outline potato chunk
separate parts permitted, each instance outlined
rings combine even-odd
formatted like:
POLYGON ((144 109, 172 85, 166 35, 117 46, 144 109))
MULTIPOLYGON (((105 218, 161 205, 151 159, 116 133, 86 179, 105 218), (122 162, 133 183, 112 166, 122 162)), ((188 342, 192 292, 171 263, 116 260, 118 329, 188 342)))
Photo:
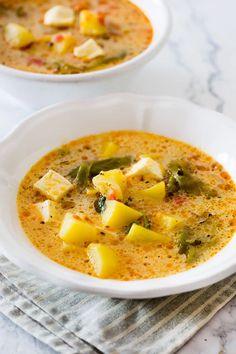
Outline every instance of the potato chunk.
POLYGON ((170 242, 170 238, 171 237, 160 234, 148 229, 136 224, 133 224, 128 234, 124 239, 130 242, 157 242, 163 244, 169 243, 170 242))
POLYGON ((63 54, 69 51, 75 43, 75 38, 69 33, 58 33, 53 36, 51 41, 53 44, 53 49, 59 54, 63 54))
POLYGON ((97 36, 105 34, 107 31, 106 27, 101 23, 98 14, 95 13, 89 10, 81 10, 79 19, 80 25, 80 31, 83 35, 92 36, 97 36))
POLYGON ((93 184, 95 189, 103 195, 109 198, 109 195, 114 193, 114 199, 116 199, 123 200, 125 188, 126 188, 126 179, 124 175, 120 169, 116 169, 112 170, 99 172, 101 173, 92 179, 93 184))
POLYGON ((65 178, 56 172, 52 170, 49 170, 41 179, 34 184, 34 188, 38 190, 43 194, 47 196, 50 199, 54 201, 58 201, 60 199, 68 192, 73 188, 73 185, 65 178))
POLYGON ((101 155, 102 158, 108 158, 112 157, 116 154, 119 149, 119 146, 111 141, 106 143, 105 143, 102 148, 101 155))
POLYGON ((71 8, 67 6, 58 5, 51 8, 45 13, 44 18, 44 24, 49 26, 56 27, 67 27, 73 25, 73 24, 75 20, 75 14, 72 8, 71 8))
POLYGON ((11 47, 19 49, 23 48, 29 45, 34 42, 34 37, 32 33, 29 30, 22 26, 14 23, 10 23, 6 25, 5 30, 5 39, 9 44, 11 47))
POLYGON ((118 264, 119 264, 117 255, 116 254, 112 249, 102 244, 91 243, 88 247, 87 250, 87 254, 97 276, 102 278, 106 278, 115 274, 118 268, 118 264))
POLYGON ((126 175, 129 176, 140 176, 149 175, 153 176, 158 179, 163 179, 162 167, 161 166, 158 162, 149 157, 142 157, 137 163, 133 164, 129 171, 128 171, 126 175))
POLYGON ((45 223, 52 221, 56 214, 56 203, 50 200, 45 200, 44 202, 40 202, 35 204, 35 206, 40 214, 40 215, 42 219, 45 223))
POLYGON ((102 214, 102 222, 104 226, 109 226, 115 228, 121 228, 126 225, 130 224, 130 223, 135 221, 141 217, 142 213, 134 209, 129 207, 122 203, 114 200, 111 200, 106 202, 106 207, 103 213, 102 214))
POLYGON ((80 59, 87 61, 91 60, 104 55, 104 51, 97 43, 94 39, 90 39, 80 45, 74 48, 74 56, 80 59))
POLYGON ((88 242, 93 242, 97 240, 97 231, 96 227, 88 223, 83 221, 78 215, 75 215, 71 213, 66 213, 64 218, 59 232, 59 236, 68 244, 81 245, 83 245, 88 242))
POLYGON ((172 230, 179 226, 181 226, 183 224, 183 220, 180 218, 179 217, 162 214, 158 214, 156 218, 157 222, 164 228, 168 230, 172 230))
POLYGON ((142 194, 147 197, 160 201, 164 200, 166 193, 165 187, 165 183, 162 181, 151 187, 142 191, 142 194))

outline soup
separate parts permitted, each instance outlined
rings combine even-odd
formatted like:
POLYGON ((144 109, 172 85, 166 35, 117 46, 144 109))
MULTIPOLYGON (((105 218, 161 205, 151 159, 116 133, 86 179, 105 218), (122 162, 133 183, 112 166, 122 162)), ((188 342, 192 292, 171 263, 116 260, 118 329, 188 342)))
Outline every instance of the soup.
POLYGON ((166 276, 187 270, 204 262, 221 250, 231 240, 236 224, 236 192, 234 183, 224 168, 211 157, 193 146, 161 136, 139 131, 116 131, 86 137, 70 142, 42 157, 30 170, 24 178, 19 188, 17 200, 19 216, 23 228, 30 241, 46 256, 66 267, 93 276, 123 280, 145 279, 166 276))
POLYGON ((131 59, 145 50, 151 42, 153 33, 152 27, 149 21, 141 10, 127 0, 61 0, 59 5, 55 0, 46 1, 42 0, 1 0, 0 5, 0 64, 26 71, 48 74, 75 74, 108 68, 131 59))

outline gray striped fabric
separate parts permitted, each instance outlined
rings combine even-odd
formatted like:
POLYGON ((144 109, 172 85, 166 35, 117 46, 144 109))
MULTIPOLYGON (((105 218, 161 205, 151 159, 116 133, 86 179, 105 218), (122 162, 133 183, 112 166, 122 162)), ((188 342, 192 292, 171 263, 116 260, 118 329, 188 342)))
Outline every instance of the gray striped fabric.
POLYGON ((124 300, 112 299, 84 294, 56 287, 33 276, 19 269, 8 261, 5 257, 0 256, 0 311, 28 332, 50 346, 56 351, 64 354, 89 353, 129 353, 168 354, 173 353, 178 349, 192 336, 222 307, 236 294, 236 275, 209 287, 196 291, 174 296, 150 300, 124 300))

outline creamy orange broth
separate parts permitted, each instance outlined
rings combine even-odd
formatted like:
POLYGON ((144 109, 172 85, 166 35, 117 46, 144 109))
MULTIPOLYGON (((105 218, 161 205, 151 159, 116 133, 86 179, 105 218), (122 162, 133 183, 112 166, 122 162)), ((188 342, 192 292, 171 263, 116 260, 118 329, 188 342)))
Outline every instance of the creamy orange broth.
MULTIPOLYGON (((57 218, 48 224, 42 223, 34 208, 35 203, 47 199, 34 189, 32 185, 50 169, 52 169, 66 177, 71 170, 83 161, 99 159, 104 142, 111 141, 119 145, 118 156, 132 155, 136 161, 143 154, 150 154, 155 159, 162 163, 165 171, 170 161, 177 160, 188 161, 193 167, 193 174, 198 177, 212 189, 218 196, 190 195, 186 193, 178 193, 167 197, 161 202, 146 199, 135 196, 137 191, 157 183, 152 178, 134 177, 129 180, 125 198, 129 206, 146 214, 151 223, 151 229, 171 236, 172 241, 166 245, 161 245, 154 242, 133 244, 124 240, 127 229, 117 230, 106 230, 99 234, 98 241, 112 248, 119 257, 119 270, 111 276, 116 279, 125 280, 143 279, 166 276, 184 271, 206 261, 222 249, 230 240, 235 229, 236 219, 236 191, 233 181, 223 167, 212 158, 193 146, 161 136, 143 132, 129 131, 117 131, 85 137, 68 143, 46 155, 35 164, 24 178, 19 188, 17 199, 19 217, 23 228, 32 243, 45 255, 64 266, 89 275, 95 275, 86 253, 86 245, 72 250, 65 250, 62 241, 58 236, 58 231, 64 215, 68 211, 75 213, 85 213, 95 225, 101 226, 101 218, 94 208, 94 202, 98 196, 89 196, 84 192, 79 192, 77 186, 58 203, 59 212, 57 218), (181 230, 166 231, 158 225, 158 213, 165 213, 183 218, 185 226, 198 228, 199 236, 209 241, 197 246, 197 256, 190 262, 186 262, 186 255, 178 252, 177 238, 181 230), (211 216, 206 222, 205 215, 211 216), (112 234, 106 233, 106 231, 114 232, 112 234)), ((124 168, 125 173, 129 168, 124 168)))
POLYGON ((126 0, 62 0, 59 2, 55 0, 0 0, 0 64, 27 71, 49 74, 72 74, 98 70, 113 66, 128 60, 136 56, 145 50, 149 45, 151 41, 153 33, 152 27, 149 21, 143 13, 133 4, 126 0), (102 47, 105 52, 104 57, 98 58, 88 61, 76 58, 73 54, 73 47, 62 54, 56 53, 50 36, 60 33, 69 33, 75 38, 75 46, 79 46, 90 38, 94 38, 98 44, 102 47), (43 25, 43 19, 44 15, 49 9, 58 4, 68 6, 75 10, 75 22, 71 27, 65 28, 55 28, 43 25), (11 48, 4 38, 5 26, 10 23, 16 23, 25 27, 32 32, 36 39, 34 43, 23 49, 17 49, 11 48), (102 21, 107 21, 107 33, 99 36, 86 36, 80 33, 79 14, 82 9, 88 9, 100 15, 102 21))

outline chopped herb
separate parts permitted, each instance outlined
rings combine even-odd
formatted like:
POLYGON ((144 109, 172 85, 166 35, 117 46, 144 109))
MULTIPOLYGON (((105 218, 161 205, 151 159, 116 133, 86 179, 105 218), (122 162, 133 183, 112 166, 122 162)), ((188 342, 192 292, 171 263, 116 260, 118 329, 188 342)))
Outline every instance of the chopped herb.
POLYGON ((104 196, 100 196, 94 203, 94 207, 97 213, 101 213, 105 210, 106 206, 106 197, 104 196))
POLYGON ((149 218, 145 215, 144 215, 139 219, 139 223, 145 228, 150 229, 151 227, 151 222, 149 218))
MULTIPOLYGON (((144 227, 144 228, 151 229, 151 222, 149 218, 145 215, 142 216, 142 217, 138 219, 135 223, 144 227)), ((130 230, 133 224, 132 222, 131 224, 130 224, 125 228, 125 232, 128 233, 130 230)))

